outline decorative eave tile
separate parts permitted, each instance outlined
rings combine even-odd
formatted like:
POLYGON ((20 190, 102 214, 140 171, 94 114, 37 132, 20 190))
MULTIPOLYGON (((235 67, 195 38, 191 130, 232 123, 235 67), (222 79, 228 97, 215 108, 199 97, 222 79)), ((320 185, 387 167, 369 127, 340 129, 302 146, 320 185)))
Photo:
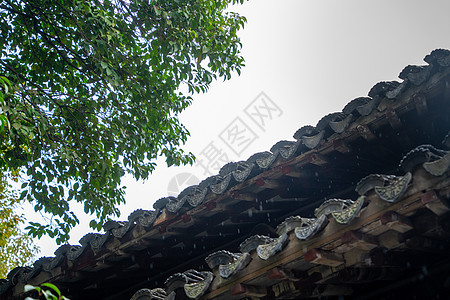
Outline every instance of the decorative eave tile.
POLYGON ((224 250, 220 250, 213 253, 212 253, 205 258, 205 261, 208 265, 210 269, 214 269, 215 268, 222 264, 227 264, 231 262, 238 257, 237 256, 237 255, 228 251, 224 250))
POLYGON ((153 208, 158 211, 163 210, 166 206, 168 202, 172 199, 177 199, 174 197, 170 196, 168 197, 164 197, 159 199, 153 204, 153 208))
POLYGON ((208 190, 206 185, 202 187, 199 185, 192 185, 194 186, 190 186, 185 189, 178 195, 178 199, 186 198, 185 201, 189 203, 192 207, 195 207, 202 203, 206 195, 208 190))
POLYGON ((249 253, 254 250, 260 245, 263 245, 268 244, 276 240, 274 239, 276 238, 271 238, 267 236, 261 235, 253 235, 245 240, 240 244, 239 248, 242 253, 249 253))
POLYGON ((376 186, 375 189, 376 194, 383 200, 389 202, 394 202, 398 200, 404 193, 407 189, 408 185, 412 178, 412 174, 409 172, 402 176, 390 176, 388 181, 387 179, 385 186, 376 186))
POLYGON ((399 78, 403 79, 407 79, 413 84, 417 86, 421 85, 422 84, 427 81, 431 73, 431 67, 428 65, 424 66, 408 65, 403 69, 399 75, 399 78))
POLYGON ((363 205, 365 200, 365 196, 361 196, 348 207, 340 211, 334 212, 331 213, 333 217, 336 221, 337 222, 341 224, 347 224, 349 223, 357 216, 361 209, 363 205))
POLYGON ((278 225, 276 229, 277 234, 280 236, 283 234, 288 234, 292 231, 297 227, 303 227, 305 222, 309 222, 307 221, 311 219, 305 219, 299 216, 291 216, 287 218, 284 221, 278 225))
POLYGON ((92 249, 96 249, 94 250, 100 249, 107 240, 109 236, 108 232, 104 234, 94 233, 89 233, 83 236, 79 241, 82 246, 86 246, 90 244, 92 249))
POLYGON ((288 237, 287 234, 282 234, 282 235, 271 242, 270 243, 257 246, 257 256, 263 260, 267 260, 278 252, 281 251, 288 241, 288 237))
POLYGON ((158 211, 148 210, 138 209, 131 213, 128 217, 129 222, 135 222, 140 225, 144 227, 148 227, 152 226, 154 221, 155 221, 158 214, 158 211))
POLYGON ((219 275, 223 278, 228 278, 234 274, 245 268, 250 262, 252 259, 250 254, 248 253, 245 253, 241 254, 234 254, 235 258, 230 262, 226 264, 220 264, 219 267, 219 275))
POLYGON ((341 112, 335 112, 326 115, 319 120, 315 127, 319 131, 323 130, 327 130, 327 129, 331 122, 344 120, 347 116, 347 115, 341 112))
POLYGON ((365 105, 372 101, 373 101, 373 99, 368 97, 359 97, 352 100, 348 103, 345 106, 342 111, 343 113, 347 115, 351 114, 355 115, 359 115, 357 108, 361 106, 365 105))
POLYGON ((210 190, 215 194, 223 194, 228 188, 231 181, 231 174, 227 174, 229 175, 222 176, 218 175, 214 176, 214 180, 212 184, 210 186, 210 190))
POLYGON ((167 294, 165 290, 161 288, 156 288, 151 290, 149 289, 141 289, 136 292, 131 298, 130 300, 153 300, 151 299, 160 300, 165 300, 167 296, 167 294))
POLYGON ((187 197, 179 198, 171 197, 166 205, 166 208, 169 212, 174 213, 178 212, 187 200, 187 197))
POLYGON ((255 164, 253 163, 249 163, 245 161, 239 161, 241 162, 237 162, 237 166, 236 168, 232 173, 233 178, 238 182, 242 182, 248 179, 250 176, 254 168, 255 164))
POLYGON ((352 200, 346 199, 347 200, 341 199, 329 199, 325 201, 316 209, 315 208, 314 215, 318 218, 323 215, 327 216, 334 212, 339 212, 346 208, 350 207, 354 202, 352 200))
POLYGON ((132 223, 130 222, 121 222, 123 224, 121 227, 115 228, 111 230, 112 235, 117 238, 122 238, 128 231, 131 227, 132 223))
POLYGON ((390 99, 388 100, 393 100, 398 99, 407 88, 409 84, 409 80, 407 79, 405 79, 395 88, 386 92, 386 98, 390 99))
POLYGON ((84 251, 87 248, 84 246, 73 245, 67 253, 66 255, 68 260, 73 261, 77 259, 84 251))
POLYGON ((174 273, 176 274, 172 274, 169 278, 167 278, 164 284, 166 288, 166 292, 169 294, 176 290, 176 289, 184 287, 185 284, 188 283, 188 280, 185 274, 183 273, 174 273))
POLYGON ((219 171, 219 175, 224 176, 231 174, 237 167, 237 163, 235 162, 229 162, 222 166, 219 171))
POLYGON ((380 101, 380 98, 376 97, 377 98, 373 98, 372 100, 365 104, 356 107, 356 109, 361 116, 367 116, 369 115, 377 108, 380 101))
POLYGON ((428 162, 424 163, 423 164, 424 169, 429 173, 434 176, 440 176, 450 170, 450 153, 447 154, 441 158, 432 162, 428 162))
POLYGON ((359 181, 356 186, 355 191, 360 195, 367 195, 365 194, 376 187, 374 186, 384 186, 385 182, 388 180, 389 176, 377 174, 370 174, 359 181))
POLYGON ((315 219, 311 219, 303 218, 303 222, 302 226, 299 226, 295 228, 295 234, 298 239, 302 240, 306 240, 312 237, 317 233, 321 231, 324 227, 325 228, 329 221, 326 215, 321 215, 320 217, 315 219))
POLYGON ((320 130, 312 126, 308 125, 302 127, 295 133, 293 137, 298 140, 302 140, 301 141, 307 148, 312 149, 313 149, 318 146, 322 139, 323 139, 325 131, 323 130, 318 131, 320 130))
POLYGON ((446 49, 435 49, 428 55, 424 58, 424 61, 431 65, 437 64, 438 65, 442 67, 449 67, 450 65, 450 51, 446 49))
POLYGON ((379 82, 372 87, 368 94, 369 97, 374 98, 382 98, 386 96, 387 92, 394 90, 400 86, 400 83, 396 81, 381 81, 383 82, 379 82))
POLYGON ((300 141, 287 141, 283 140, 278 142, 274 145, 273 145, 270 150, 273 154, 274 153, 278 151, 281 156, 285 159, 288 159, 294 156, 300 144, 300 141))
POLYGON ((215 252, 209 255, 205 260, 209 267, 212 269, 219 268, 219 275, 223 278, 227 278, 246 267, 251 260, 250 254, 246 253, 240 254, 242 253, 233 253, 223 250, 215 252))
MULTIPOLYGON (((50 262, 54 259, 50 257, 41 257, 33 263, 33 267, 31 271, 27 273, 24 277, 25 280, 27 281, 36 276, 42 271, 50 271, 50 268, 47 266, 52 263, 50 262)), ((15 274, 16 277, 19 274, 15 274)), ((17 270, 20 271, 20 270, 21 269, 17 270)))
POLYGON ((214 277, 213 273, 206 271, 200 272, 193 270, 188 271, 184 272, 189 282, 184 285, 184 290, 187 296, 192 299, 197 299, 201 297, 208 289, 214 277))
POLYGON ((410 172, 416 167, 421 165, 426 162, 431 162, 435 160, 439 159, 448 153, 448 151, 438 149, 431 145, 420 145, 407 153, 401 160, 399 166, 406 172, 410 172))
MULTIPOLYGON (((5 290, 5 291, 12 285, 14 285, 20 282, 21 283, 26 283, 29 277, 29 274, 33 271, 32 267, 26 266, 28 267, 16 267, 11 270, 7 275, 6 281, 2 282, 6 285, 5 290)), ((0 292, 2 290, 1 286, 0 288, 0 292)))
POLYGON ((266 151, 254 154, 247 159, 247 163, 252 164, 250 163, 255 163, 258 167, 262 169, 266 169, 276 160, 278 153, 273 153, 266 151))
POLYGON ((353 114, 349 114, 345 116, 345 114, 341 114, 343 115, 338 115, 331 121, 329 123, 330 128, 336 133, 342 133, 347 129, 354 119, 355 118, 353 114), (344 116, 346 117, 341 117, 344 116))

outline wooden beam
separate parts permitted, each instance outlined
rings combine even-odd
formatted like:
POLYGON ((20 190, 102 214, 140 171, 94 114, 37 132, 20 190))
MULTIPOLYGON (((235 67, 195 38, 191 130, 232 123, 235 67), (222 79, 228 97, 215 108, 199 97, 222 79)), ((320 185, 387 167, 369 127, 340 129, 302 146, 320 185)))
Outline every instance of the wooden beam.
POLYGON ((431 190, 421 195, 421 200, 423 205, 424 205, 434 213, 439 216, 440 216, 450 211, 449 207, 448 207, 446 202, 444 202, 434 190, 431 190))
POLYGON ((413 229, 413 225, 410 219, 393 211, 389 211, 380 216, 380 218, 381 224, 386 226, 393 230, 398 231, 396 232, 404 233, 412 229, 413 229))
POLYGON ((257 297, 263 297, 267 295, 267 289, 264 287, 255 286, 239 283, 238 282, 231 290, 231 294, 235 296, 238 295, 242 296, 257 297))
MULTIPOLYGON (((378 246, 378 243, 375 237, 353 230, 349 230, 342 235, 340 239, 343 245, 340 247, 342 251, 341 253, 348 251, 354 248, 358 248, 359 249, 368 251, 378 246)), ((338 252, 338 250, 335 251, 338 252)))
POLYGON ((333 141, 333 149, 341 153, 346 154, 351 152, 352 150, 350 145, 349 145, 344 141, 340 139, 338 139, 333 141))
POLYGON ((372 141, 376 139, 376 137, 371 131, 367 125, 363 125, 361 124, 357 126, 356 129, 360 135, 362 137, 367 141, 372 141))
POLYGON ((304 254, 305 261, 310 262, 315 264, 324 265, 332 267, 336 267, 344 263, 344 261, 342 257, 335 254, 331 252, 329 252, 319 249, 314 248, 310 250, 304 254))

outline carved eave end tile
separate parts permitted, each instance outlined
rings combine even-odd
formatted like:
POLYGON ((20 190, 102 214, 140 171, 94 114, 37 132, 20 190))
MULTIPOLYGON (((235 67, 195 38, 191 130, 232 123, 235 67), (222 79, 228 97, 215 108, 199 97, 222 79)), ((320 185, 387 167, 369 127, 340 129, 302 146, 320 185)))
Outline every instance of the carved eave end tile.
POLYGON ((325 228, 329 221, 326 215, 321 215, 319 218, 315 219, 305 219, 310 221, 304 221, 303 226, 295 227, 295 234, 298 239, 302 240, 306 240, 312 237, 323 229, 325 228))
POLYGON ((353 114, 350 114, 346 115, 342 113, 342 114, 337 115, 333 118, 334 119, 328 123, 330 127, 334 132, 339 134, 344 132, 350 125, 354 119, 354 118, 353 114))
POLYGON ((376 174, 370 174, 359 181, 356 186, 355 190, 360 196, 362 195, 366 195, 366 193, 373 189, 377 186, 383 186, 386 180, 384 175, 376 174))
POLYGON ((398 200, 406 191, 408 186, 412 179, 412 174, 409 172, 403 176, 390 176, 390 180, 387 181, 387 185, 383 186, 379 186, 375 187, 375 191, 378 196, 383 200, 389 202, 394 202, 398 200))
POLYGON ((132 223, 127 221, 125 222, 120 222, 120 227, 112 229, 111 232, 113 236, 119 239, 123 237, 128 231, 132 226, 131 227, 132 223))
POLYGON ((301 127, 294 135, 294 138, 301 141, 308 149, 313 149, 317 147, 323 138, 325 133, 324 129, 319 131, 316 127, 314 127, 309 125, 301 127))
POLYGON ((164 284, 166 288, 167 293, 171 294, 174 291, 179 288, 182 288, 188 281, 187 276, 182 273, 176 273, 172 275, 165 281, 165 283, 164 284))
POLYGON ((276 160, 278 153, 273 153, 266 151, 265 152, 261 152, 254 154, 247 159, 247 163, 251 164, 252 163, 256 164, 259 168, 264 169, 266 169, 276 160))
POLYGON ((210 190, 215 194, 219 195, 224 193, 228 188, 230 184, 232 176, 230 175, 232 174, 227 174, 229 175, 221 176, 220 175, 214 176, 213 182, 210 186, 210 190))
POLYGON ((192 299, 197 299, 201 297, 208 289, 214 277, 213 273, 207 271, 201 272, 191 270, 184 273, 189 279, 193 279, 191 283, 186 283, 184 286, 184 290, 187 296, 192 299))
POLYGON ((424 169, 429 173, 434 176, 441 176, 450 170, 450 153, 447 154, 441 158, 432 162, 428 162, 424 163, 423 164, 424 169))
POLYGON ((250 252, 254 250, 260 245, 264 245, 272 242, 276 240, 267 236, 261 235, 253 235, 245 240, 240 244, 239 248, 242 253, 252 253, 250 252))
POLYGON ((280 236, 283 234, 288 234, 292 231, 297 227, 302 227, 306 223, 308 223, 310 219, 305 219, 299 216, 292 216, 287 218, 284 221, 278 225, 276 229, 277 234, 280 236))
POLYGON ((420 166, 426 162, 431 162, 440 158, 447 154, 447 151, 442 150, 438 149, 431 145, 420 145, 407 153, 400 161, 399 165, 405 172, 409 172, 413 171, 416 167, 420 166))
POLYGON ((231 262, 224 264, 220 264, 219 267, 219 275, 223 278, 228 278, 232 276, 234 274, 245 268, 250 262, 252 259, 250 254, 248 253, 244 253, 242 254, 234 254, 233 260, 231 262))
POLYGON ((282 140, 273 145, 270 150, 273 153, 278 152, 283 159, 288 159, 294 157, 300 144, 300 141, 290 141, 282 140))
POLYGON ((179 211, 186 201, 187 200, 186 197, 180 198, 171 197, 166 205, 167 212, 168 211, 172 213, 176 213, 179 211))
POLYGON ((237 167, 236 168, 232 173, 234 179, 238 182, 242 182, 246 180, 250 177, 253 172, 255 165, 254 163, 249 163, 245 161, 241 161, 237 163, 237 167))
POLYGON ((129 222, 135 222, 140 225, 144 227, 148 227, 152 226, 154 221, 155 221, 158 214, 158 211, 148 210, 138 209, 131 213, 128 217, 129 222))
POLYGON ((329 199, 325 201, 316 209, 315 208, 314 215, 318 218, 323 215, 327 216, 334 212, 339 212, 353 204, 353 201, 348 199, 329 199))
POLYGON ((214 269, 223 264, 227 264, 231 262, 236 258, 235 254, 225 250, 220 250, 209 255, 205 258, 205 262, 208 264, 209 268, 213 270, 214 269))
POLYGON ((288 242, 288 238, 287 234, 282 234, 281 236, 277 238, 273 241, 267 244, 257 246, 257 256, 263 260, 266 260, 273 256, 278 252, 281 251, 288 242))
POLYGON ((97 250, 101 248, 107 240, 109 236, 109 232, 108 232, 104 234, 94 233, 89 233, 83 236, 79 241, 79 242, 82 246, 86 246, 90 244, 92 249, 97 250))
POLYGON ((365 105, 372 101, 373 101, 373 99, 369 97, 359 97, 352 100, 348 103, 345 106, 342 110, 343 113, 347 115, 349 115, 351 114, 355 116, 359 116, 360 114, 357 109, 357 108, 365 105))
POLYGON ((360 196, 355 202, 348 207, 343 209, 340 211, 336 212, 332 212, 332 216, 336 221, 337 222, 341 224, 347 224, 351 222, 359 213, 362 208, 365 201, 365 196, 360 196))
POLYGON ((436 49, 431 52, 431 53, 426 56, 425 55, 424 61, 431 65, 436 65, 436 64, 442 67, 449 67, 450 65, 450 51, 446 49, 436 49))
POLYGON ((413 84, 417 86, 418 86, 427 81, 430 76, 431 72, 431 66, 424 66, 408 65, 403 69, 399 75, 399 78, 403 79, 407 79, 413 84))

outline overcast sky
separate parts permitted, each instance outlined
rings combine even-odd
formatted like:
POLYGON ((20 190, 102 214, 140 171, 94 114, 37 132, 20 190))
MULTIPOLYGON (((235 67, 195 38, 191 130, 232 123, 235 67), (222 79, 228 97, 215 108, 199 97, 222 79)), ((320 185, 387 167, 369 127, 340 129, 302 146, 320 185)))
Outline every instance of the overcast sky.
MULTIPOLYGON (((402 69, 409 64, 425 64, 422 59, 435 48, 450 48, 450 1, 439 1, 399 0, 393 1, 323 0, 251 0, 230 10, 246 15, 248 21, 244 30, 240 33, 246 65, 240 76, 235 75, 230 81, 213 83, 207 94, 194 96, 194 102, 180 117, 192 135, 183 149, 193 152, 202 162, 202 166, 167 168, 162 160, 148 181, 136 183, 133 179, 127 178, 122 182, 127 186, 126 205, 121 206, 121 220, 126 220, 128 215, 136 209, 151 209, 155 200, 168 195, 175 195, 189 184, 194 184, 210 175, 217 175, 217 167, 223 165, 225 160, 232 161, 245 160, 254 153, 269 150, 278 140, 293 140, 293 133, 303 125, 315 125, 320 118, 326 114, 340 110, 351 100, 360 96, 366 96, 372 86, 380 81, 395 80, 402 69)), ((70 243, 75 245, 83 235, 91 231, 88 227, 89 217, 81 218, 80 226, 73 231, 70 243)), ((42 251, 40 256, 52 256, 58 246, 50 239, 44 238, 38 243, 42 251)))

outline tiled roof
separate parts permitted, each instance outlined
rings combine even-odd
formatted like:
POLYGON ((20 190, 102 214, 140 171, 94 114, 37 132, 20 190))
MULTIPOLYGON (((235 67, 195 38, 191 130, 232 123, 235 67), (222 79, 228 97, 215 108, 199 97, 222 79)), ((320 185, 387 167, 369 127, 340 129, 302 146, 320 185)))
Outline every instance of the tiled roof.
MULTIPOLYGON (((13 299, 21 294, 25 283, 38 284, 49 281, 59 285, 72 299, 176 299, 180 297, 216 299, 258 297, 270 299, 282 290, 268 292, 267 288, 283 282, 289 285, 290 297, 302 289, 296 284, 305 280, 298 272, 320 273, 321 278, 307 284, 317 289, 326 271, 316 270, 318 266, 331 268, 346 267, 329 273, 350 272, 353 266, 344 252, 357 248, 366 254, 382 246, 387 250, 408 247, 408 241, 386 246, 380 242, 379 236, 387 232, 417 230, 406 218, 414 218, 423 206, 440 215, 446 213, 445 199, 449 198, 449 181, 450 156, 444 148, 449 147, 450 111, 450 51, 438 49, 425 57, 426 66, 408 66, 398 75, 403 81, 379 82, 371 89, 368 96, 353 99, 339 112, 326 115, 314 126, 305 126, 296 131, 292 141, 279 141, 268 151, 254 154, 245 161, 228 163, 214 176, 208 177, 198 185, 188 187, 176 197, 168 197, 157 200, 152 211, 138 209, 129 215, 127 221, 109 221, 104 226, 105 234, 87 234, 80 241, 80 246, 63 245, 55 253, 55 257, 45 257, 36 261, 32 267, 16 268, 0 281, 0 299, 13 299), (423 178, 432 185, 426 186, 420 183, 423 178), (406 203, 410 209, 403 209, 399 203, 406 203)), ((314 289, 308 296, 328 295, 325 291, 314 289)))

